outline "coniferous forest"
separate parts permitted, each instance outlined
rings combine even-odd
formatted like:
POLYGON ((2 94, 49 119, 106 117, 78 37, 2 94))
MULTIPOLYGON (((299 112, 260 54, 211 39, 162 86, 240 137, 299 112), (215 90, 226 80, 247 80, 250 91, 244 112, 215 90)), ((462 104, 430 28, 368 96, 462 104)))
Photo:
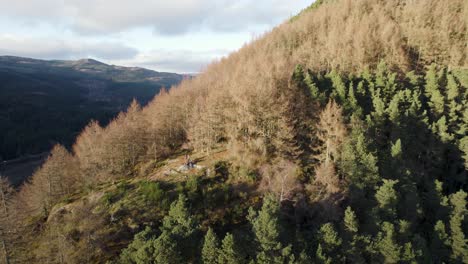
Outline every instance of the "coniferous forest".
POLYGON ((71 149, 56 145, 45 164, 19 189, 13 189, 4 179, 0 184, 0 257, 6 263, 313 263, 468 263, 468 174, 468 3, 463 0, 436 1, 432 0, 393 1, 373 0, 318 0, 307 9, 229 56, 211 64, 201 75, 161 92, 143 109, 135 102, 105 127, 93 121, 82 131, 71 149))

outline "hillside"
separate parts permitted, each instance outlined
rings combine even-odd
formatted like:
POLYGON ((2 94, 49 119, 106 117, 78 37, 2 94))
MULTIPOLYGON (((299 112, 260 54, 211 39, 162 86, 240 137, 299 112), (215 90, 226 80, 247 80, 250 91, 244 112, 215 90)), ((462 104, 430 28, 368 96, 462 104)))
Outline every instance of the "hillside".
POLYGON ((86 59, 75 61, 49 61, 7 56, 0 56, 0 136, 0 157, 7 160, 30 154, 35 154, 49 151, 54 144, 59 143, 70 146, 76 136, 91 119, 99 120, 104 125, 119 112, 127 108, 133 98, 145 105, 163 87, 170 87, 180 82, 185 76, 172 73, 157 72, 140 68, 109 65, 90 59, 86 59))
POLYGON ((467 2, 462 0, 446 2, 427 0, 400 1, 350 0, 323 0, 316 3, 228 57, 212 64, 201 74, 167 91, 163 90, 145 107, 134 103, 105 127, 93 121, 80 133, 70 151, 57 144, 44 164, 17 192, 2 183, 3 208, 1 237, 4 244, 3 257, 17 263, 379 263, 468 263, 467 219, 468 163, 468 105, 467 2))

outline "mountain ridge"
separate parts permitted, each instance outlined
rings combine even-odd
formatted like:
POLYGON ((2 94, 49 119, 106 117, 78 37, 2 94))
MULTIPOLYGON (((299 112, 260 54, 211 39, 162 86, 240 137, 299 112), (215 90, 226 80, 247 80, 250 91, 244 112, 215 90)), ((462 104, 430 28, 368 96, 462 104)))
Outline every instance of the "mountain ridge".
POLYGON ((127 67, 110 65, 91 59, 84 59, 72 61, 66 60, 43 60, 13 56, 0 56, 0 108, 3 112, 0 113, 1 127, 0 157, 4 159, 11 159, 26 154, 36 154, 50 150, 50 142, 61 142, 69 146, 75 134, 79 132, 90 119, 96 119, 105 124, 120 111, 124 110, 134 98, 143 104, 149 102, 152 98, 162 87, 169 88, 188 76, 174 73, 159 72, 137 67, 127 67), (35 136, 32 132, 28 132, 34 126, 40 136, 35 136), (45 126, 55 126, 55 132, 45 126), (68 131, 69 135, 57 131, 68 131), (21 137, 24 143, 16 140, 21 137), (71 119, 76 121, 65 121, 71 119))

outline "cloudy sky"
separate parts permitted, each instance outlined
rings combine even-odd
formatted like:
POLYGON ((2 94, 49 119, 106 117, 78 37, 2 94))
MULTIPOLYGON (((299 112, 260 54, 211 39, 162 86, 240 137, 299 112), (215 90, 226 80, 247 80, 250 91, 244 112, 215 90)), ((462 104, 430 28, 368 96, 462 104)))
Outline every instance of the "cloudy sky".
POLYGON ((0 0, 0 55, 11 55, 47 59, 67 59, 94 58, 108 63, 129 66, 139 66, 161 71, 168 71, 185 73, 198 72, 213 59, 222 57, 239 48, 253 38, 267 31, 309 5, 314 0, 0 0))

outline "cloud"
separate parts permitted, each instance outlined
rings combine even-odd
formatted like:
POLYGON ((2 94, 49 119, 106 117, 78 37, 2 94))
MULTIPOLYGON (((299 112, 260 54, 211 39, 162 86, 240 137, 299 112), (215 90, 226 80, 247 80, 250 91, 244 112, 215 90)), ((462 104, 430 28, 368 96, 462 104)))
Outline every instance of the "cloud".
POLYGON ((159 71, 175 72, 180 73, 196 73, 200 72, 210 63, 215 59, 219 59, 228 54, 229 50, 207 50, 203 51, 181 50, 168 50, 154 50, 138 54, 134 59, 128 60, 116 60, 111 63, 129 66, 136 66, 143 67, 159 71))
POLYGON ((10 35, 0 35, 0 55, 12 55, 47 59, 51 58, 58 59, 75 59, 89 57, 93 57, 106 60, 130 59, 135 57, 139 52, 135 49, 116 42, 96 41, 78 41, 71 39, 63 40, 55 39, 46 39, 21 37, 10 35))
POLYGON ((26 23, 42 22, 57 23, 81 34, 110 34, 135 28, 148 27, 161 34, 182 34, 189 31, 200 30, 223 31, 241 31, 260 26, 271 26, 280 22, 307 5, 310 1, 302 0, 291 1, 287 0, 176 0, 90 0, 43 0, 39 1, 23 0, 0 0, 0 16, 20 20, 26 23))

